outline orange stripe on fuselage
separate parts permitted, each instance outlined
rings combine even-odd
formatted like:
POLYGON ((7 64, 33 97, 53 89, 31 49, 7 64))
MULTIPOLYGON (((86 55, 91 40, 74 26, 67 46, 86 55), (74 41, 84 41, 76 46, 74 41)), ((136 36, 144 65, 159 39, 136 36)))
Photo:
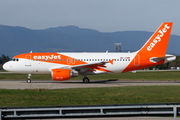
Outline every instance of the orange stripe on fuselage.
MULTIPOLYGON (((86 62, 77 60, 77 59, 64 55, 56 53, 24 53, 26 54, 21 54, 14 57, 12 58, 17 58, 28 59, 34 61, 39 61, 48 63, 52 63, 65 65, 76 66, 74 65, 89 64, 86 62)), ((107 67, 102 65, 96 65, 98 66, 93 66, 89 67, 91 66, 87 67, 86 65, 86 68, 90 68, 96 70, 108 72, 112 72, 111 73, 113 72, 102 68, 100 67, 107 67)))
POLYGON ((150 67, 152 66, 156 66, 164 63, 165 60, 161 60, 161 61, 155 63, 151 62, 150 63, 150 58, 154 57, 155 56, 151 55, 144 54, 140 52, 141 53, 137 53, 137 55, 135 56, 138 56, 139 55, 139 62, 138 60, 139 64, 140 65, 135 65, 135 61, 138 61, 134 59, 136 59, 136 57, 134 58, 131 62, 122 72, 123 74, 123 72, 127 72, 135 70, 137 70, 150 67))
POLYGON ((50 63, 61 64, 66 65, 70 65, 74 66, 76 65, 87 64, 87 62, 77 60, 77 59, 71 57, 56 53, 24 53, 26 54, 21 54, 14 57, 12 58, 18 58, 29 59, 33 61, 33 60, 38 61, 50 63), (27 57, 30 56, 30 58, 27 57))

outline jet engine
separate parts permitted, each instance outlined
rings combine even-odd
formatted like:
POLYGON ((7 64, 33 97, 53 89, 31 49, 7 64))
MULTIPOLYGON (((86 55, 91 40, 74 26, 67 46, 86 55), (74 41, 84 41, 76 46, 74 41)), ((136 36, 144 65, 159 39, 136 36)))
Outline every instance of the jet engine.
POLYGON ((51 74, 53 80, 56 81, 62 81, 70 79, 71 77, 75 77, 78 76, 78 72, 74 70, 68 69, 52 69, 51 74))

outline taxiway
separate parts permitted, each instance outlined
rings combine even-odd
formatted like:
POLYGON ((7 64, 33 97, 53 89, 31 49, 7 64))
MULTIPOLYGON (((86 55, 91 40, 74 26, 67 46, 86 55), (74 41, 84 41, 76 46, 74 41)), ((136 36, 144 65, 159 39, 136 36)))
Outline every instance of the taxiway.
POLYGON ((3 79, 5 80, 0 80, 0 89, 39 89, 57 89, 74 88, 84 88, 101 87, 114 87, 131 86, 149 86, 154 85, 152 86, 170 85, 180 85, 180 81, 131 81, 125 80, 127 81, 119 80, 91 80, 90 83, 83 83, 82 80, 74 80, 62 81, 58 82, 50 80, 32 80, 32 82, 31 83, 27 83, 26 80, 13 80, 3 79))

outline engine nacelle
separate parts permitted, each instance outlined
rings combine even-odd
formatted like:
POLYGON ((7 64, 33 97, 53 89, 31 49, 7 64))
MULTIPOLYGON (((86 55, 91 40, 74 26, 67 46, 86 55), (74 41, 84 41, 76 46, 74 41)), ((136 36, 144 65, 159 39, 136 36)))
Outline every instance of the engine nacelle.
POLYGON ((71 77, 75 77, 78 76, 78 72, 76 71, 74 71, 70 69, 52 69, 51 73, 52 77, 53 80, 56 81, 62 81, 70 79, 71 77))

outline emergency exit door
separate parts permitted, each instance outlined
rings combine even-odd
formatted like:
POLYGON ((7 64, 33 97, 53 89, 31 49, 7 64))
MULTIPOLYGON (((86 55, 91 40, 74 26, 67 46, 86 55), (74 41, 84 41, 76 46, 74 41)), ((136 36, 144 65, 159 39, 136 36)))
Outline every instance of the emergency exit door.
POLYGON ((137 54, 135 57, 134 62, 134 66, 139 66, 140 64, 140 56, 137 54))

